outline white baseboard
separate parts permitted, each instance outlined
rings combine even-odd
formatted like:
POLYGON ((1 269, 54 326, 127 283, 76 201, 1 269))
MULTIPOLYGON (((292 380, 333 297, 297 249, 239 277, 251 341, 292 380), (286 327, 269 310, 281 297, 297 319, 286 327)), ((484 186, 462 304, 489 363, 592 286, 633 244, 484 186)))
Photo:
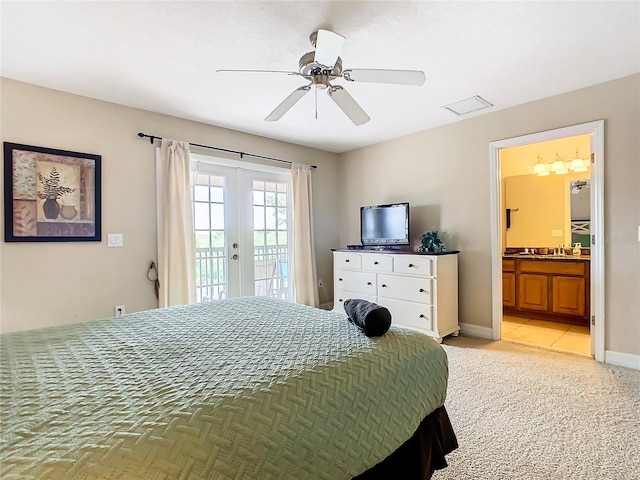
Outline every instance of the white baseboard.
POLYGON ((614 365, 626 367, 638 370, 640 370, 640 355, 605 350, 605 362, 603 363, 614 365))
POLYGON ((474 337, 477 337, 487 339, 493 339, 493 333, 492 328, 479 326, 465 323, 458 323, 462 334, 474 337))

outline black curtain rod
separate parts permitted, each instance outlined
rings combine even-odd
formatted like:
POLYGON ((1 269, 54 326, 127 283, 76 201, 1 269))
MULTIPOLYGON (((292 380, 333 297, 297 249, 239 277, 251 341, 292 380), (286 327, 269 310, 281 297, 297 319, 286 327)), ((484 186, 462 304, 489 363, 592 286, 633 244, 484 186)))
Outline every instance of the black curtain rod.
MULTIPOLYGON (((242 160, 244 156, 247 156, 284 163, 292 164, 293 162, 276 158, 254 154, 238 151, 217 147, 189 142, 190 146, 200 147, 215 150, 239 155, 242 160)), ((154 140, 162 140, 162 137, 146 134, 138 131, 138 137, 143 138, 149 138, 150 144, 153 144, 154 140)), ((309 166, 314 170, 318 167, 314 165, 309 166)))

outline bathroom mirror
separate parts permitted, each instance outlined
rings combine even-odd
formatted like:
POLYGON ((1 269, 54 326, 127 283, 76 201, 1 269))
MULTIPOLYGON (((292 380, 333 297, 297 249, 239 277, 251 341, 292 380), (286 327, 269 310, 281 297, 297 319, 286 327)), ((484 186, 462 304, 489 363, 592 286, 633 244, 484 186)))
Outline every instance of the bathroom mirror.
POLYGON ((571 244, 580 243, 582 247, 590 247, 591 238, 590 231, 590 221, 591 217, 590 202, 591 184, 588 178, 583 180, 575 180, 570 182, 570 206, 571 228, 571 244))
POLYGON ((590 247, 590 193, 589 172, 560 175, 539 176, 534 174, 510 176, 504 179, 505 231, 505 247, 553 247, 557 245, 572 245, 578 242, 584 247, 590 247))

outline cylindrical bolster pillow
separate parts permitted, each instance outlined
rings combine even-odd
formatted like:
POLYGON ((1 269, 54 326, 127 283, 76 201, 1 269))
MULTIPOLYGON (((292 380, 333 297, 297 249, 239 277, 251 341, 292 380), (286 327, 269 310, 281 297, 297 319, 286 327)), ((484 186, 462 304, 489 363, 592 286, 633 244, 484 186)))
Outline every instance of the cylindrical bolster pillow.
POLYGON ((360 328, 368 337, 381 336, 387 332, 391 324, 391 314, 387 308, 371 302, 361 299, 347 299, 344 303, 344 308, 351 322, 360 328))

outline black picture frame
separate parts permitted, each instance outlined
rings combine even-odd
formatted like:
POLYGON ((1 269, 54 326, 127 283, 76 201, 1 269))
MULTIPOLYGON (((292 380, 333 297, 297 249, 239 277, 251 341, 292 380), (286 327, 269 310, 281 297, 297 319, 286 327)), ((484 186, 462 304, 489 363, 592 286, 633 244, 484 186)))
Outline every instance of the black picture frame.
POLYGON ((69 151, 14 143, 4 142, 5 242, 101 242, 101 155, 69 151))

